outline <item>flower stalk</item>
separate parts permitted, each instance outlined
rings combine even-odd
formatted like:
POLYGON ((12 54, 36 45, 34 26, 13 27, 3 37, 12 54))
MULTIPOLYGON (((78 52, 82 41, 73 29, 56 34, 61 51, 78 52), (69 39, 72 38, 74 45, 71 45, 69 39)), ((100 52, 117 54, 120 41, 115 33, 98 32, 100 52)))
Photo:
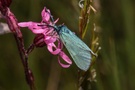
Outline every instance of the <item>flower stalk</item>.
POLYGON ((28 64, 28 57, 26 49, 25 51, 24 43, 23 39, 22 34, 18 25, 18 22, 14 14, 11 12, 9 7, 12 1, 10 0, 0 0, 0 9, 1 13, 6 21, 7 21, 7 23, 9 27, 9 28, 13 34, 16 41, 20 56, 24 69, 25 73, 26 80, 31 90, 34 90, 34 78, 32 74, 32 71, 29 69, 28 64))
POLYGON ((95 22, 91 21, 89 20, 91 20, 90 17, 92 17, 92 13, 94 13, 95 16, 97 11, 93 6, 93 1, 91 0, 80 0, 79 3, 79 5, 81 9, 79 20, 79 30, 80 36, 82 39, 86 36, 86 32, 88 32, 89 28, 90 24, 93 24, 93 28, 90 28, 91 29, 90 32, 91 32, 90 34, 91 38, 90 36, 91 43, 90 44, 92 51, 96 52, 95 53, 93 58, 92 56, 92 61, 90 67, 90 68, 87 72, 83 72, 79 70, 78 71, 78 90, 85 89, 83 90, 91 89, 88 87, 91 87, 91 83, 95 82, 96 81, 95 77, 96 79, 96 72, 93 66, 95 65, 95 61, 99 50, 99 41, 98 36, 96 30, 96 26, 95 22))

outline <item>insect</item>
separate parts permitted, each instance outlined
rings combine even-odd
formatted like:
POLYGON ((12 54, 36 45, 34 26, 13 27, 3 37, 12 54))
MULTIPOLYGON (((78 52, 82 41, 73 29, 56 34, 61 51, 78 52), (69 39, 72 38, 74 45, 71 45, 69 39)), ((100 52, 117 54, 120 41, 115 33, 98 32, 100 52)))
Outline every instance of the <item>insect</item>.
MULTIPOLYGON (((91 61, 92 57, 91 54, 95 55, 91 49, 80 39, 71 31, 64 25, 62 25, 56 26, 54 23, 52 27, 52 25, 47 25, 54 28, 58 34, 60 38, 60 39, 63 43, 67 49, 69 53, 78 67, 82 70, 87 71, 90 66, 91 61)), ((46 11, 47 12, 49 13, 51 17, 51 21, 54 22, 53 16, 52 16, 50 12, 46 11)))
POLYGON ((71 31, 64 25, 60 25, 58 26, 54 25, 54 27, 60 38, 60 39, 63 43, 67 49, 69 53, 78 67, 82 70, 87 71, 90 65, 91 61, 92 58, 91 53, 94 55, 93 51, 80 39, 71 31))

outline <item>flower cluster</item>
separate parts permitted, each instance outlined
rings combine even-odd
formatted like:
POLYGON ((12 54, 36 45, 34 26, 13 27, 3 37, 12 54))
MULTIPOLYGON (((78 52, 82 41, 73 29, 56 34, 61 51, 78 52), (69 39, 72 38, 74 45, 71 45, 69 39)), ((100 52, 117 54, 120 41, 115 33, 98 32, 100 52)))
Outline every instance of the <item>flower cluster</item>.
POLYGON ((68 56, 62 51, 63 45, 63 44, 59 38, 59 36, 53 27, 50 27, 58 21, 58 18, 57 20, 53 22, 51 19, 51 17, 50 10, 45 7, 42 11, 41 13, 42 17, 42 21, 40 23, 36 22, 28 21, 30 22, 21 22, 17 24, 21 27, 28 27, 35 35, 36 33, 36 36, 34 40, 34 44, 37 48, 38 47, 46 45, 48 50, 54 55, 58 55, 58 61, 62 67, 67 68, 72 64, 72 62, 68 56), (66 63, 66 64, 61 63, 60 60, 60 56, 66 63), (57 41, 57 46, 56 44, 57 41))

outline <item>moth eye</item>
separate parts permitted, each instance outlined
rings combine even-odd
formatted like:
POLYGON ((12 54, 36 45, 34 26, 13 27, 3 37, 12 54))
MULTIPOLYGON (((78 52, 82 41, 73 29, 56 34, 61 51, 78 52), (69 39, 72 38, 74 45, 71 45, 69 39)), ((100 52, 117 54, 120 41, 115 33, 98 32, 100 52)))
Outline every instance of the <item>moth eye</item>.
POLYGON ((64 30, 65 33, 69 33, 69 31, 65 29, 64 30))

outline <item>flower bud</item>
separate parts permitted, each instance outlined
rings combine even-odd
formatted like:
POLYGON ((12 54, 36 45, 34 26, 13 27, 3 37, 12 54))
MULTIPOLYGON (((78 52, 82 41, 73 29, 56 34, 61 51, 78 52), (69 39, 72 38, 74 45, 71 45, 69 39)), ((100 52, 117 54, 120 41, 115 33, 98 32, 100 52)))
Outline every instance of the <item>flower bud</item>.
POLYGON ((46 45, 44 41, 44 35, 42 34, 37 34, 35 38, 34 39, 34 43, 36 47, 42 47, 46 45))
POLYGON ((12 1, 13 0, 0 0, 0 6, 4 8, 7 7, 9 7, 12 1))

